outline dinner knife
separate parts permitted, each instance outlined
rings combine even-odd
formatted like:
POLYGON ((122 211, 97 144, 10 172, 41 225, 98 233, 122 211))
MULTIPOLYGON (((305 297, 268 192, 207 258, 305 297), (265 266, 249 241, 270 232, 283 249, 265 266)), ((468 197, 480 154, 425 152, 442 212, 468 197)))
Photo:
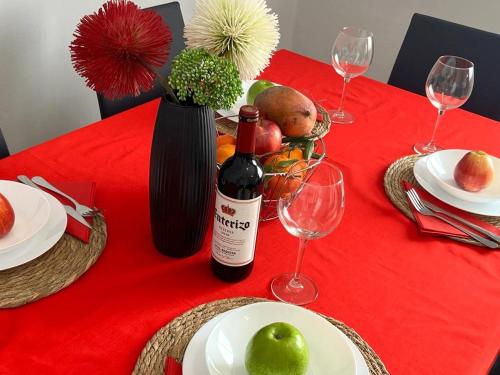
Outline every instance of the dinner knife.
POLYGON ((483 228, 463 218, 452 213, 425 200, 421 199, 422 203, 430 209, 434 211, 445 215, 455 220, 460 222, 465 225, 490 238, 499 243, 500 243, 500 237, 494 233, 483 228))
MULTIPOLYGON (((76 220, 90 229, 92 229, 92 228, 84 218, 72 207, 68 205, 67 205, 62 204, 67 214, 76 220)), ((32 187, 44 191, 41 189, 26 176, 24 175, 20 175, 16 177, 19 181, 27 185, 32 187)))

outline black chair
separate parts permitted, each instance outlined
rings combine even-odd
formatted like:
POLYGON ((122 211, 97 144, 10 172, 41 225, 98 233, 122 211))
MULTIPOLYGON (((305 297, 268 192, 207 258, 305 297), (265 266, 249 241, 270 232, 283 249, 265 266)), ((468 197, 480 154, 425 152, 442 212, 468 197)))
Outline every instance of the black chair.
POLYGON ((428 74, 438 57, 442 55, 454 55, 466 58, 474 63, 474 86, 471 96, 462 108, 470 111, 500 121, 500 35, 484 31, 420 14, 415 13, 412 18, 407 32, 387 83, 425 96, 425 82, 428 74))
POLYGON ((489 372, 489 375, 500 375, 500 353, 498 356, 497 354, 496 360, 493 365, 489 372))
POLYGON ((2 133, 1 128, 0 131, 0 159, 4 158, 10 155, 6 142, 2 133))
MULTIPOLYGON (((185 44, 183 36, 184 23, 179 3, 177 1, 148 8, 160 14, 172 33, 172 42, 170 47, 170 51, 167 63, 159 70, 162 76, 166 77, 170 71, 171 61, 179 52, 185 48, 185 44)), ((136 97, 130 96, 115 100, 111 100, 98 93, 97 95, 101 117, 103 119, 161 96, 164 92, 159 83, 156 81, 154 86, 151 90, 136 97)))

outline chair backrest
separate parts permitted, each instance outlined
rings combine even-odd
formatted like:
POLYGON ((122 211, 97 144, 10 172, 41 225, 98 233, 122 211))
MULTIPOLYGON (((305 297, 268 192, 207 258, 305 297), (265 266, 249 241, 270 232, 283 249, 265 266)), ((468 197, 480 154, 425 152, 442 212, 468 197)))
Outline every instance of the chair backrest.
MULTIPOLYGON (((179 3, 176 2, 169 3, 147 8, 156 12, 161 15, 164 21, 169 27, 172 34, 172 41, 168 61, 160 70, 162 76, 166 77, 170 71, 171 63, 172 59, 176 56, 185 48, 185 44, 183 36, 184 23, 179 3)), ((161 96, 164 92, 159 83, 156 81, 154 86, 151 90, 136 97, 132 96, 125 97, 117 100, 111 100, 106 98, 101 94, 97 94, 101 118, 103 119, 161 96)))
POLYGON ((444 55, 455 55, 471 60, 474 64, 474 86, 471 96, 462 108, 496 120, 500 120, 500 35, 415 13, 412 18, 407 32, 396 60, 388 82, 390 84, 425 96, 425 84, 428 74, 438 57, 444 55))
POLYGON ((492 367, 489 372, 489 375, 499 375, 500 373, 500 354, 498 355, 497 355, 496 359, 492 367))
POLYGON ((0 159, 1 159, 10 155, 7 145, 2 132, 0 128, 0 159))

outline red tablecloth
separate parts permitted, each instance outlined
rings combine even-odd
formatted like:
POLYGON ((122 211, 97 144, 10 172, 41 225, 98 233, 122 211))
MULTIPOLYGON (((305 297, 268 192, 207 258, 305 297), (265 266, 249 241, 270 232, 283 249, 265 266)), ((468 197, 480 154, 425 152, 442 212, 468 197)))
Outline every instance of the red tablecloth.
MULTIPOLYGON (((358 331, 380 356, 392 374, 433 374, 468 375, 484 374, 494 359, 500 344, 500 253, 419 234, 414 224, 394 208, 383 191, 383 174, 393 160, 412 153, 413 142, 429 137, 436 112, 427 99, 360 76, 349 83, 345 108, 357 116, 355 125, 335 126, 327 137, 328 154, 342 167, 346 177, 346 212, 340 227, 326 238, 310 242, 302 269, 317 281, 320 289, 319 299, 310 308, 343 321, 358 331)), ((144 344, 157 329, 185 310, 211 300, 243 295, 270 297, 269 282, 274 275, 293 268, 298 240, 285 232, 279 221, 262 224, 259 233, 254 271, 248 279, 238 284, 227 284, 216 279, 209 269, 209 233, 203 250, 188 259, 170 259, 159 254, 153 246, 150 233, 148 205, 148 172, 150 147, 158 100, 78 130, 0 161, 0 178, 13 179, 17 174, 42 175, 48 179, 91 180, 97 183, 97 204, 105 213, 109 229, 108 244, 101 258, 80 280, 57 294, 20 308, 0 311, 0 374, 125 374, 131 371, 144 344)), ((279 51, 262 77, 297 88, 329 108, 338 105, 342 81, 330 66, 287 51, 279 51)), ((500 156, 500 123, 460 110, 453 110, 446 114, 438 131, 438 142, 448 148, 481 149, 500 156)))

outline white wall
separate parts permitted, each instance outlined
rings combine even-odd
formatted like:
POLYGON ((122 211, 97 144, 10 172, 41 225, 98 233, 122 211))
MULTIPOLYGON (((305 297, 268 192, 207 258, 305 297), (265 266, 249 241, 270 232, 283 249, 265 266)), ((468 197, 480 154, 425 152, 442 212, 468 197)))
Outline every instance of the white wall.
POLYGON ((273 10, 278 16, 280 29, 280 40, 278 48, 283 48, 293 50, 294 46, 293 44, 294 30, 296 22, 299 0, 267 0, 267 4, 269 8, 273 10))
MULTIPOLYGON (((83 81, 73 70, 68 47, 73 38, 72 34, 80 18, 98 9, 105 0, 0 0, 0 126, 12 152, 17 151, 98 120, 99 114, 95 93, 86 87, 83 81)), ((328 62, 332 42, 343 25, 354 25, 374 31, 375 39, 375 57, 368 75, 381 80, 387 80, 412 14, 418 12, 431 15, 493 32, 500 33, 500 0, 333 0, 267 0, 268 4, 279 16, 281 35, 280 47, 295 50, 300 53, 328 62)), ((186 22, 193 16, 195 0, 179 0, 186 22)), ((142 7, 157 5, 168 0, 135 0, 142 7)))
MULTIPOLYGON (((83 80, 73 70, 70 58, 69 45, 73 39, 72 35, 81 17, 98 9, 105 0, 0 0, 0 125, 11 151, 15 152, 100 119, 96 96, 94 92, 86 87, 83 80)), ((180 2, 185 21, 190 19, 194 12, 194 0, 181 0, 180 2)), ((135 0, 138 5, 146 7, 168 2, 163 0, 135 0)))
POLYGON ((333 41, 343 26, 357 26, 372 31, 374 35, 375 53, 371 68, 366 74, 378 80, 387 81, 391 70, 413 13, 420 13, 500 34, 500 0, 371 0, 303 0, 298 2, 293 35, 293 49, 298 52, 315 58, 330 63, 330 53, 333 41))

